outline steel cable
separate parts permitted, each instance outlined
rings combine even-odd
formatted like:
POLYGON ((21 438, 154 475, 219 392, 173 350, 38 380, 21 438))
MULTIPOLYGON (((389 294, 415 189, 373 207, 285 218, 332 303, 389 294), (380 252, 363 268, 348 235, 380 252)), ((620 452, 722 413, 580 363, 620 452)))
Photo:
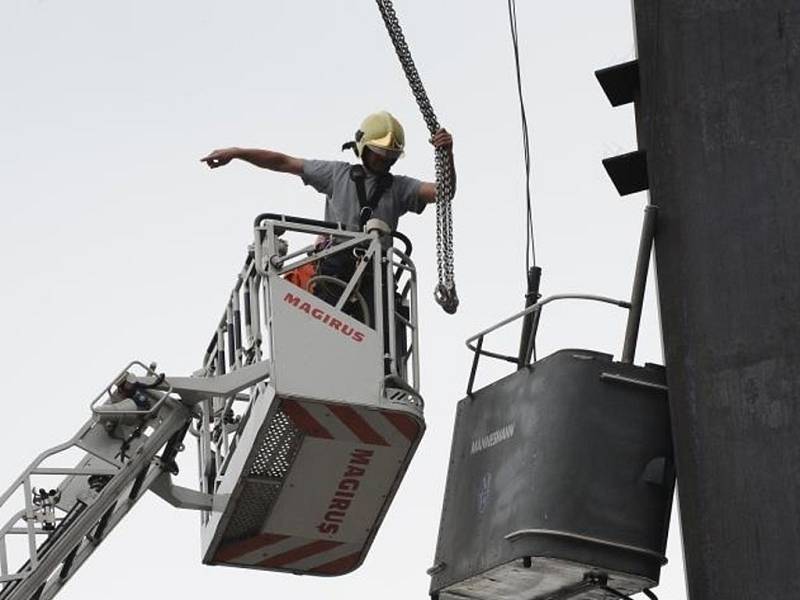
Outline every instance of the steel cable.
POLYGON ((536 265, 535 242, 534 234, 531 189, 531 159, 529 130, 523 93, 520 63, 516 7, 516 0, 508 0, 508 10, 516 74, 516 80, 520 109, 524 158, 526 189, 526 275, 531 267, 536 265))

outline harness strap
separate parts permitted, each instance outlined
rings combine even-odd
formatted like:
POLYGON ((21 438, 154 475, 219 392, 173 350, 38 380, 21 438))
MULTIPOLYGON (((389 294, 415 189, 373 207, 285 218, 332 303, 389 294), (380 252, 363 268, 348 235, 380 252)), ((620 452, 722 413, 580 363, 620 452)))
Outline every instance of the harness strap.
POLYGON ((371 217, 385 191, 389 189, 393 182, 393 176, 388 173, 379 176, 373 189, 371 194, 367 198, 366 189, 366 173, 364 167, 358 163, 350 167, 349 175, 351 180, 355 183, 360 207, 359 220, 360 227, 363 228, 371 217))

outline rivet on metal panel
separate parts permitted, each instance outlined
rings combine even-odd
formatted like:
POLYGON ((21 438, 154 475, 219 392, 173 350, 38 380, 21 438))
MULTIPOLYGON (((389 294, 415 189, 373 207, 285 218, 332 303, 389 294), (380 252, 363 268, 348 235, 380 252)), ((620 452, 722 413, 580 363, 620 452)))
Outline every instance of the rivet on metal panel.
POLYGON ((595 585, 605 585, 608 580, 608 576, 604 573, 593 571, 588 573, 584 576, 584 580, 588 583, 595 585))

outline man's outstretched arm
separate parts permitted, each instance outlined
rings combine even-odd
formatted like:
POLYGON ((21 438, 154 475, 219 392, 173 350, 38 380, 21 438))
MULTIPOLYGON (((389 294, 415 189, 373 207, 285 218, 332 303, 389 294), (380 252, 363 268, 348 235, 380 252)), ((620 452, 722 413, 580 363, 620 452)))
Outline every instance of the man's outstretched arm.
MULTIPOLYGON (((453 139, 451 134, 443 128, 438 130, 430 140, 430 143, 436 148, 442 147, 448 150, 448 154, 450 162, 450 168, 452 175, 452 191, 455 195, 456 187, 456 173, 453 156, 453 139)), ((436 203, 436 184, 432 182, 423 182, 419 191, 419 196, 425 203, 436 203)))
POLYGON ((215 150, 200 160, 208 165, 212 169, 226 165, 234 159, 242 160, 258 167, 278 172, 288 173, 300 176, 303 172, 303 159, 290 156, 282 153, 264 149, 232 147, 228 148, 215 150))

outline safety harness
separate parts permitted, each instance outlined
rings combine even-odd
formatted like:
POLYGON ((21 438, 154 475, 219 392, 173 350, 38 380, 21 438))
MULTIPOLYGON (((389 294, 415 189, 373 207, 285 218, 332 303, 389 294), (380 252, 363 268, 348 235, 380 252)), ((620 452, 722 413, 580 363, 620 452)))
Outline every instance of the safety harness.
POLYGON ((359 225, 362 230, 373 214, 385 191, 389 189, 393 182, 393 176, 389 173, 381 174, 377 176, 377 180, 371 194, 367 197, 366 188, 366 173, 364 167, 359 164, 355 164, 350 167, 349 174, 350 179, 355 183, 360 208, 359 217, 359 225))

